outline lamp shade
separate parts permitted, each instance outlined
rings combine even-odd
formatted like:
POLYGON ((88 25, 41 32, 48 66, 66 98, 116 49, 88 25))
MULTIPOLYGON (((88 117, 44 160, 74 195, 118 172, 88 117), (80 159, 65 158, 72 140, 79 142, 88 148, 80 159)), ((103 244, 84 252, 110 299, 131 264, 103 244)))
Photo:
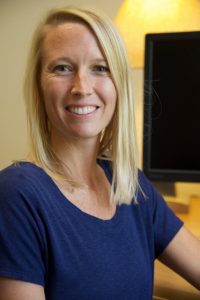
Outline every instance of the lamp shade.
POLYGON ((121 6, 115 18, 115 22, 124 39, 127 46, 130 59, 132 66, 136 68, 140 68, 143 67, 144 61, 144 50, 145 34, 150 33, 169 32, 192 31, 200 31, 200 0, 125 0, 121 6))

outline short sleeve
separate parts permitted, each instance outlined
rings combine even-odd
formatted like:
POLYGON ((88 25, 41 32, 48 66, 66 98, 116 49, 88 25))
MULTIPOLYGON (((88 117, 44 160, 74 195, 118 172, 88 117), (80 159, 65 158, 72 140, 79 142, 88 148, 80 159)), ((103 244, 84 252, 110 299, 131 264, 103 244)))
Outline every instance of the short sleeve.
POLYGON ((158 257, 163 251, 167 246, 169 243, 175 236, 183 225, 183 222, 178 218, 167 204, 165 201, 157 191, 154 191, 155 203, 153 218, 154 233, 155 241, 155 256, 158 257))
POLYGON ((33 196, 34 192, 34 187, 30 186, 28 180, 21 174, 11 172, 9 168, 0 172, 0 277, 6 277, 19 280, 26 281, 42 285, 44 285, 45 279, 45 262, 44 258, 45 250, 42 225, 37 207, 34 202, 33 196))
MULTIPOLYGON (((159 193, 153 186, 149 180, 145 177, 143 173, 141 173, 140 176, 141 185, 144 193, 146 196, 145 200, 148 212, 148 214, 150 217, 151 226, 153 231, 154 247, 154 255, 156 259, 164 250, 170 242, 175 236, 183 225, 183 223, 175 214, 163 198, 159 193)), ((149 227, 147 230, 151 230, 149 227)))

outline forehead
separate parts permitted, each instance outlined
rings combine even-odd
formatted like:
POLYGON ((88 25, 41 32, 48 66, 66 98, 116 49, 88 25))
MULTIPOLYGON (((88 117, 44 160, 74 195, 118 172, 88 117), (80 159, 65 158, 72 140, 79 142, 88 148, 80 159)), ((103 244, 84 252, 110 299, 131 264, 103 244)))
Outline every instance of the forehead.
POLYGON ((43 54, 47 54, 53 49, 58 51, 64 48, 67 49, 72 49, 76 50, 76 49, 81 47, 87 49, 91 49, 96 48, 96 51, 101 52, 102 52, 99 42, 96 36, 93 32, 87 25, 79 23, 72 22, 69 22, 58 25, 57 25, 51 28, 46 35, 43 42, 42 49, 43 54))

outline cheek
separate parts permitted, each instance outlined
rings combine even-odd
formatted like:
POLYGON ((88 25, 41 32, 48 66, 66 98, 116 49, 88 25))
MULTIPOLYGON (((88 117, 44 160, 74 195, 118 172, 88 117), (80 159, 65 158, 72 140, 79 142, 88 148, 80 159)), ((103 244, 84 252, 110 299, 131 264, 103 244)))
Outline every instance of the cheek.
POLYGON ((107 105, 110 105, 111 107, 115 107, 117 98, 117 92, 114 84, 111 79, 107 80, 104 80, 100 83, 99 90, 102 95, 102 99, 103 97, 107 105))
POLYGON ((107 92, 106 92, 108 96, 107 95, 108 100, 107 100, 108 102, 109 107, 110 105, 110 109, 113 115, 116 106, 117 96, 116 88, 115 87, 113 83, 112 85, 111 85, 107 88, 107 92))
POLYGON ((65 97, 66 93, 66 85, 65 85, 62 83, 56 82, 53 80, 49 80, 45 82, 43 82, 42 87, 42 91, 44 100, 46 105, 50 104, 54 105, 57 103, 61 102, 64 97, 65 97))

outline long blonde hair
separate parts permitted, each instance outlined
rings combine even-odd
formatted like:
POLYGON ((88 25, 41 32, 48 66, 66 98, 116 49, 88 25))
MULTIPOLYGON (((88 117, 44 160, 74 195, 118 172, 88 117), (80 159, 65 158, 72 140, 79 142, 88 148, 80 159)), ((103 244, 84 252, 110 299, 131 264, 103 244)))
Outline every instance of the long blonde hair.
POLYGON ((56 26, 71 21, 85 24, 91 29, 97 38, 107 60, 110 70, 112 78, 116 88, 118 97, 115 112, 113 117, 106 129, 102 132, 99 149, 98 157, 112 161, 113 176, 111 201, 115 204, 130 203, 137 200, 138 182, 137 152, 135 123, 132 78, 126 51, 124 44, 119 34, 111 21, 104 15, 90 9, 83 8, 67 7, 50 11, 44 20, 37 28, 34 36, 28 60, 25 82, 25 100, 27 112, 28 126, 30 141, 31 155, 35 163, 56 174, 58 170, 59 161, 51 146, 50 139, 50 132, 48 124, 48 120, 41 94, 40 82, 41 68, 41 50, 44 38, 51 29, 56 26))

